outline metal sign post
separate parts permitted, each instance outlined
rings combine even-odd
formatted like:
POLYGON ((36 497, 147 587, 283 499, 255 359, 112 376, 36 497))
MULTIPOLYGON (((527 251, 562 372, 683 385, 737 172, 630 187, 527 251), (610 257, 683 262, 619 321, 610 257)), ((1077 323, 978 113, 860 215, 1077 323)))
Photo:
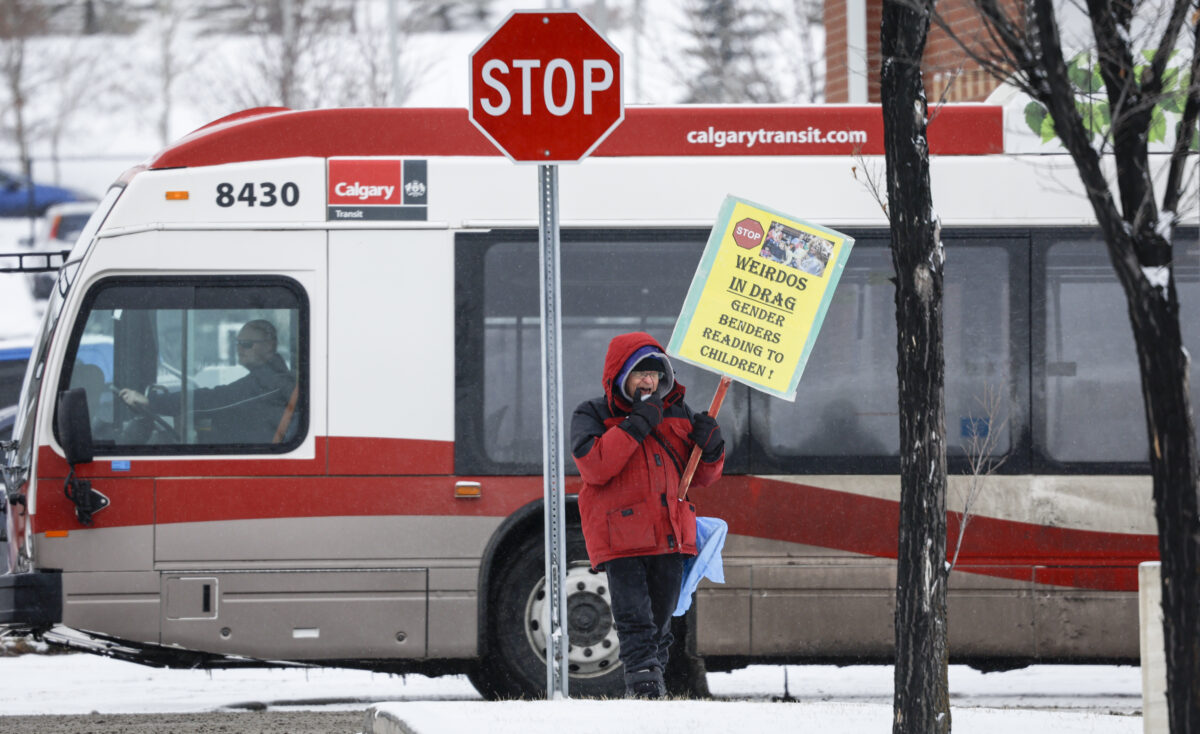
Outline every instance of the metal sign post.
POLYGON ((541 346, 544 368, 542 381, 544 414, 543 419, 545 582, 549 625, 546 631, 547 697, 552 699, 567 698, 569 673, 567 655, 569 648, 565 586, 566 571, 564 467, 562 425, 562 385, 560 326, 560 240, 558 210, 558 173, 556 165, 539 165, 540 213, 539 223, 542 321, 541 346))
POLYGON ((568 630, 567 623, 564 464, 560 319, 558 187, 557 163, 577 162, 588 156, 624 119, 621 55, 579 12, 565 10, 515 10, 470 55, 470 121, 512 161, 539 165, 540 211, 539 223, 541 280, 543 383, 544 534, 546 556, 544 589, 548 616, 541 621, 545 626, 548 699, 568 697, 568 630))

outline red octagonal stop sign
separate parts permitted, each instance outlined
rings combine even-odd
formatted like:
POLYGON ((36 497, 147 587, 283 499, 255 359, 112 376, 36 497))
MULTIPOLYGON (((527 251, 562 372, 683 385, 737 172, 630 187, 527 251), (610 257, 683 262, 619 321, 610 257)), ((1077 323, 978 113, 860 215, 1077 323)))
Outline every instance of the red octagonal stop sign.
POLYGON ((470 120, 513 161, 547 163, 576 162, 587 156, 623 119, 621 55, 586 19, 575 11, 513 11, 470 56, 470 120))
POLYGON ((764 232, 761 224, 757 221, 751 218, 746 218, 736 223, 733 235, 733 239, 738 246, 746 249, 752 249, 762 244, 764 232))

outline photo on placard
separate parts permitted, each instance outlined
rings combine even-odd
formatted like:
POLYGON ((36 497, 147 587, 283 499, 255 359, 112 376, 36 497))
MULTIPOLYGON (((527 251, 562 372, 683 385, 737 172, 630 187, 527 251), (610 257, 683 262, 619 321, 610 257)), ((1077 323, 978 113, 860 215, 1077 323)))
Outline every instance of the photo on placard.
POLYGON ((794 252, 794 266, 806 273, 819 277, 824 275, 829 259, 834 251, 835 243, 812 233, 803 233, 801 238, 803 245, 794 252))
POLYGON ((833 243, 816 235, 787 226, 780 222, 773 220, 760 251, 759 256, 818 277, 823 275, 834 247, 833 243))

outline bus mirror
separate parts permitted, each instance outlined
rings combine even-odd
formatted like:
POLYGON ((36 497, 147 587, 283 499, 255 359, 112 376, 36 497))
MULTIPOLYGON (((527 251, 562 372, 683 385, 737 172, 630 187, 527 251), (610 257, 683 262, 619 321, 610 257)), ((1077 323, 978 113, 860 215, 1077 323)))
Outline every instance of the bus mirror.
POLYGON ((85 388, 73 388, 60 393, 56 415, 56 426, 59 439, 63 446, 67 462, 73 467, 77 464, 91 462, 94 454, 89 411, 85 388))
POLYGON ((60 393, 55 419, 58 436, 63 446, 66 459, 71 468, 64 483, 64 494, 74 503, 77 520, 84 525, 91 525, 94 514, 106 508, 110 503, 109 498, 94 489, 89 481, 75 478, 74 469, 77 464, 91 462, 94 457, 92 436, 86 390, 82 388, 73 388, 60 393))

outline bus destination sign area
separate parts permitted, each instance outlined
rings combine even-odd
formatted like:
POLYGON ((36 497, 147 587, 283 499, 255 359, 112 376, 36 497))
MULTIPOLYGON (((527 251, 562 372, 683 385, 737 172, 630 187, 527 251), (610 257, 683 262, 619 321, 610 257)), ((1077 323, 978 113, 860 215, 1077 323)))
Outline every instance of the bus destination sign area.
POLYGON ((397 220, 422 221, 427 219, 428 184, 426 160, 373 159, 345 159, 331 158, 328 162, 327 217, 329 221, 397 220))

